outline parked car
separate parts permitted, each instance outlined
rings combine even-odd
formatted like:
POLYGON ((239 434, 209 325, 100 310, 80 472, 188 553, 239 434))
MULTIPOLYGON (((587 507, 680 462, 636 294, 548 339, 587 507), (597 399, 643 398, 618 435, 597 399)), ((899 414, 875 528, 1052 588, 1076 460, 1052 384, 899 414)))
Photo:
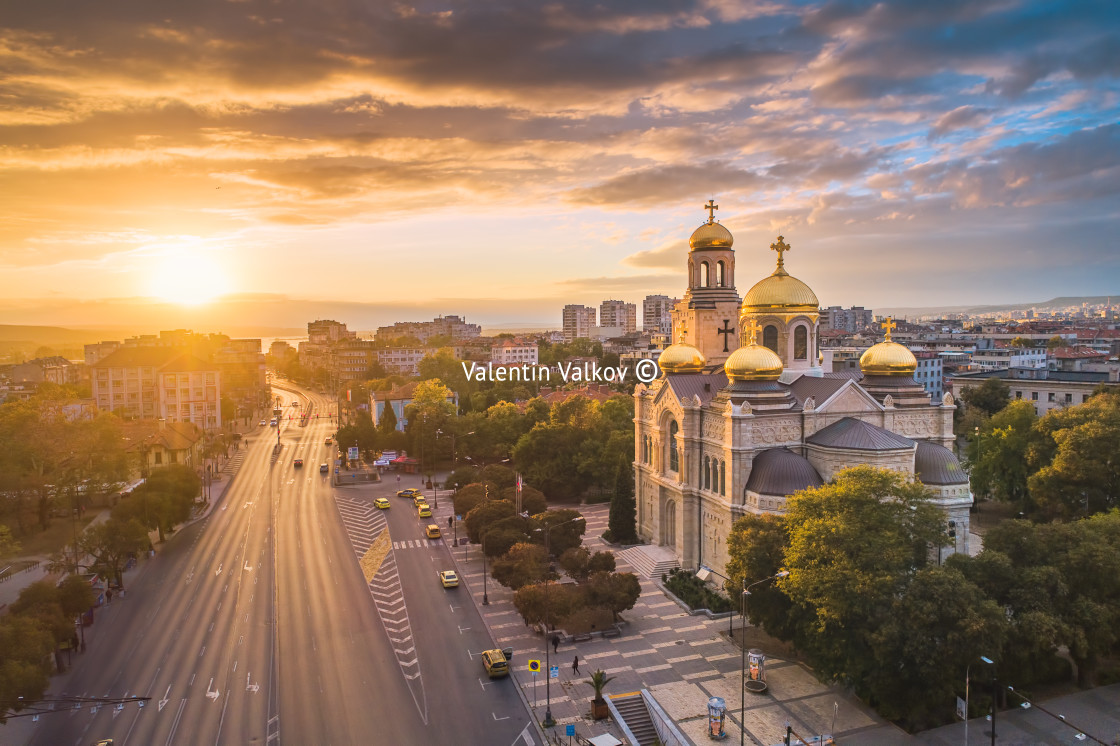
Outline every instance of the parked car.
POLYGON ((439 526, 436 524, 428 524, 426 528, 426 534, 427 538, 432 539, 441 538, 441 532, 439 526))
POLYGON ((423 503, 418 506, 418 518, 430 518, 432 514, 431 509, 426 503, 423 503))
POLYGON ((482 661, 487 674, 491 678, 506 677, 509 672, 509 663, 512 656, 512 648, 498 649, 485 651, 482 655, 482 661))
POLYGON ((448 588, 457 587, 459 584, 459 580, 457 574, 452 570, 439 571, 439 579, 444 588, 448 588))

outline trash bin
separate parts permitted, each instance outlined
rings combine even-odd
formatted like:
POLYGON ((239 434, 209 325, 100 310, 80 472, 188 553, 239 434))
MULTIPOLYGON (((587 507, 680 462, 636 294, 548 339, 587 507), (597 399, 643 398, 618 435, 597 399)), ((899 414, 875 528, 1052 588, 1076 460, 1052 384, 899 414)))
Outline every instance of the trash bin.
POLYGON ((720 697, 710 697, 707 705, 708 719, 708 735, 711 740, 721 740, 727 737, 724 725, 726 714, 726 707, 725 700, 720 697))

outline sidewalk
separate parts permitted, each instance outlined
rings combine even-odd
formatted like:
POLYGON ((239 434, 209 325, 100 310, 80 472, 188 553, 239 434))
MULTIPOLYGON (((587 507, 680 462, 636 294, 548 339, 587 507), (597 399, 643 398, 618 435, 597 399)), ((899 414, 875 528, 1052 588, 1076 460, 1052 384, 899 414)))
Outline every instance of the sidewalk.
MULTIPOLYGON (((482 558, 479 546, 451 547, 456 564, 498 647, 514 647, 513 677, 539 723, 545 717, 547 669, 534 679, 526 667, 530 658, 559 667, 558 678, 551 680, 551 711, 558 725, 545 733, 547 740, 566 743, 564 725, 575 724, 576 734, 587 739, 607 732, 621 740, 621 731, 611 720, 595 721, 589 717, 593 689, 586 681, 598 667, 615 679, 607 687, 606 696, 648 689, 686 736, 696 743, 706 742, 706 706, 710 696, 723 696, 729 709, 726 730, 729 735, 739 732, 741 652, 726 636, 728 621, 688 615, 646 578, 641 578, 642 594, 634 608, 621 615, 627 622, 621 637, 562 644, 555 657, 545 637, 525 625, 512 604, 512 591, 487 578, 488 607, 480 605, 483 589, 482 558), (579 674, 572 670, 572 658, 579 655, 579 674)), ((905 744, 912 738, 839 689, 823 685, 802 665, 766 653, 769 692, 746 699, 745 714, 748 742, 761 746, 779 743, 784 738, 786 721, 806 737, 832 732, 833 722, 840 742, 867 744, 905 744)), ((598 537, 606 529, 609 504, 577 506, 588 522, 583 545, 593 552, 611 548, 598 537)), ((437 513, 445 521, 451 510, 450 501, 437 513)), ((619 558, 619 571, 633 570, 619 558)))

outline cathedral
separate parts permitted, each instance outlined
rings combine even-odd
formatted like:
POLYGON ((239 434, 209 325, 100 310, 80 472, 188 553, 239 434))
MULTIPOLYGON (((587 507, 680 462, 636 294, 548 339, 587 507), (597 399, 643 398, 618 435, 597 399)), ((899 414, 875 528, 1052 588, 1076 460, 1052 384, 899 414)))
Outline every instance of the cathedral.
POLYGON ((683 568, 707 566, 724 573, 728 558, 726 542, 732 523, 743 514, 783 514, 787 497, 801 489, 822 485, 844 468, 864 464, 907 473, 928 487, 946 519, 949 545, 930 550, 940 560, 954 552, 968 552, 970 493, 968 478, 951 449, 954 405, 951 393, 934 402, 913 376, 918 362, 907 348, 891 340, 892 320, 884 322, 885 339, 862 353, 859 372, 831 373, 818 346, 819 301, 809 286, 787 272, 785 254, 792 249, 780 235, 770 247, 776 254, 776 268, 740 298, 735 286, 735 259, 732 233, 713 217, 718 206, 708 201, 708 218, 690 237, 687 259, 688 289, 672 313, 674 342, 659 356, 660 378, 635 390, 635 458, 638 536, 673 551, 683 568))

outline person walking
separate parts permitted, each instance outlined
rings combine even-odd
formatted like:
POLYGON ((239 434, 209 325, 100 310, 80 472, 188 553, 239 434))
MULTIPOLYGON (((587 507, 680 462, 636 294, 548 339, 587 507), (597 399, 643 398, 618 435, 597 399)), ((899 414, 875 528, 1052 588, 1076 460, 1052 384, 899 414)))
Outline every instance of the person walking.
POLYGON ((554 654, 558 654, 558 648, 560 641, 559 635, 555 634, 552 637, 552 643, 554 650, 554 654))
POLYGON ((579 667, 579 663, 578 654, 573 658, 572 667, 573 671, 575 675, 580 675, 579 667))

